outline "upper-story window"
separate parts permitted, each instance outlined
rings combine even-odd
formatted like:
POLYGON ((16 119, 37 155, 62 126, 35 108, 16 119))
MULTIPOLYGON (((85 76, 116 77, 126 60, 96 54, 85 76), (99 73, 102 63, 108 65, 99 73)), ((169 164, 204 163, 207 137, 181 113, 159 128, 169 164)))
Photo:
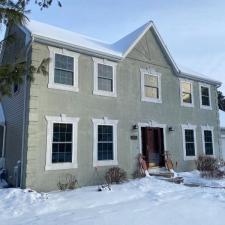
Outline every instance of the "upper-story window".
POLYGON ((183 106, 192 107, 194 106, 193 89, 193 83, 190 81, 181 79, 180 82, 180 91, 181 105, 183 106))
POLYGON ((79 54, 74 52, 69 51, 64 49, 60 49, 52 47, 49 47, 50 54, 49 75, 49 82, 48 87, 62 90, 73 91, 78 91, 78 60, 79 54))
POLYGON ((211 104, 211 99, 210 86, 206 84, 199 84, 200 92, 200 107, 204 109, 212 109, 211 104))
POLYGON ((97 95, 108 96, 115 97, 117 96, 116 85, 116 65, 118 65, 114 62, 97 58, 93 58, 94 64, 94 89, 93 93, 97 95))
POLYGON ((141 100, 144 101, 150 102, 161 103, 162 102, 161 97, 161 74, 160 74, 153 70, 148 71, 150 70, 141 69, 141 100))

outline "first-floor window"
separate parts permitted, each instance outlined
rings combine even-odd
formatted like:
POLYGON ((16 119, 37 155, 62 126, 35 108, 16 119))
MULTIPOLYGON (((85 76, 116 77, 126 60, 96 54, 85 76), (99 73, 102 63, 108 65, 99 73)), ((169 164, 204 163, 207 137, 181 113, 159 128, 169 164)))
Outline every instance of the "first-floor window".
POLYGON ((203 126, 202 130, 203 140, 203 145, 204 153, 207 155, 213 155, 214 153, 213 138, 213 130, 212 128, 208 129, 210 128, 204 128, 203 126))
POLYGON ((96 166, 112 165, 116 165, 117 163, 117 125, 118 121, 114 120, 108 120, 102 119, 104 120, 98 119, 93 119, 94 131, 93 161, 93 165, 96 166))
POLYGON ((67 162, 72 162, 72 147, 73 141, 72 143, 73 129, 73 124, 69 123, 53 123, 53 132, 52 151, 52 163, 67 162))
POLYGON ((62 116, 64 117, 52 117, 46 116, 47 122, 47 143, 46 166, 46 170, 62 169, 77 168, 77 127, 79 119, 77 118, 73 118, 62 116))
POLYGON ((185 159, 191 159, 195 157, 196 157, 196 141, 195 126, 183 126, 183 139, 184 153, 185 159))

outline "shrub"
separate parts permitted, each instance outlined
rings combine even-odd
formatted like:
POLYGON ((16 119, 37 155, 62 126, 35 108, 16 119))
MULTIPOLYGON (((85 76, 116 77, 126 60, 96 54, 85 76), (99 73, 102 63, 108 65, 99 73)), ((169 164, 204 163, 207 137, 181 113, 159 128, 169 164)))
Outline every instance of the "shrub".
POLYGON ((59 178, 59 180, 57 184, 57 185, 59 189, 59 190, 63 191, 68 190, 72 190, 78 187, 78 182, 76 178, 76 177, 70 174, 66 174, 63 178, 59 178))
POLYGON ((105 177, 107 184, 111 184, 114 183, 118 184, 123 182, 127 180, 127 173, 122 169, 118 167, 113 167, 111 168, 106 172, 105 177))
POLYGON ((199 156, 196 162, 197 166, 197 169, 201 172, 201 176, 204 177, 220 178, 223 177, 224 173, 223 172, 219 170, 219 164, 217 159, 210 156, 200 155, 202 156, 199 156))

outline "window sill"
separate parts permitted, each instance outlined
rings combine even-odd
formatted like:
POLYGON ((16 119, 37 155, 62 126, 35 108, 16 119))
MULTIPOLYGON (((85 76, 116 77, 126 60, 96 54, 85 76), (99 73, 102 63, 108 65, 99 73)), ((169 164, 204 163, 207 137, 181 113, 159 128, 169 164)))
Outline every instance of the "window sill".
POLYGON ((46 171, 51 170, 60 170, 73 169, 78 168, 77 163, 58 163, 54 164, 50 164, 45 166, 45 169, 46 171))
POLYGON ((184 159, 184 161, 192 161, 197 159, 197 156, 185 156, 184 159))
POLYGON ((48 88, 53 89, 68 91, 75 92, 79 92, 79 88, 75 86, 66 85, 60 84, 54 84, 56 83, 52 84, 49 83, 48 86, 48 88))
POLYGON ((117 94, 114 92, 110 92, 104 91, 94 90, 93 93, 95 95, 103 96, 110 97, 117 97, 117 94))
POLYGON ((99 166, 114 166, 118 165, 118 161, 116 160, 106 160, 102 161, 97 161, 93 163, 93 165, 94 167, 99 166))
POLYGON ((145 97, 142 97, 141 101, 144 102, 158 103, 160 103, 161 105, 162 101, 161 99, 157 99, 145 97))
POLYGON ((194 104, 182 103, 181 102, 181 106, 185 107, 194 108, 194 104))
POLYGON ((200 105, 200 108, 203 109, 208 110, 212 110, 212 108, 213 107, 209 106, 200 105))

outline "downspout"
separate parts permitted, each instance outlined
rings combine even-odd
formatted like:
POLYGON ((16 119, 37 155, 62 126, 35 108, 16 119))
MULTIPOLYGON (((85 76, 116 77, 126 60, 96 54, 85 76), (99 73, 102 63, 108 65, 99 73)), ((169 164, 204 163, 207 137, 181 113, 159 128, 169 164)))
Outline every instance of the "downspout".
MULTIPOLYGON (((25 137, 26 119, 26 109, 27 93, 27 77, 28 73, 27 71, 25 75, 24 88, 24 100, 23 105, 24 103, 23 115, 23 119, 22 136, 21 153, 21 166, 20 183, 20 188, 22 188, 22 184, 24 171, 24 151, 25 141, 25 137)), ((26 50, 25 56, 26 60, 27 63, 28 61, 28 53, 31 47, 33 41, 33 37, 31 35, 31 39, 26 50)))

